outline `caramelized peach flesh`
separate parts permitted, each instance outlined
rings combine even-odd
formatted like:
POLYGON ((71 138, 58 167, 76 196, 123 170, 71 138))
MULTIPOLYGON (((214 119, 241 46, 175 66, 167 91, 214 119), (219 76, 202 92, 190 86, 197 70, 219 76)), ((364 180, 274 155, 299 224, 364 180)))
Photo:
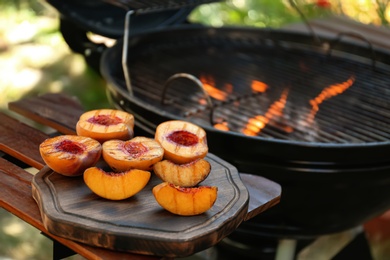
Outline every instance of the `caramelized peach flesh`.
POLYGON ((189 122, 178 120, 174 120, 168 121, 162 123, 157 126, 155 134, 155 138, 164 149, 164 158, 178 164, 184 164, 206 156, 208 152, 206 133, 203 128, 189 122))
POLYGON ((93 138, 101 143, 112 139, 127 140, 133 137, 134 133, 134 116, 124 111, 111 109, 99 109, 86 112, 81 115, 76 125, 76 129, 77 135, 83 136, 87 136, 93 138))
POLYGON ((153 187, 152 191, 155 198, 157 202, 161 207, 170 212, 177 215, 188 216, 198 215, 203 213, 209 210, 214 204, 217 198, 218 188, 215 186, 184 187, 176 186, 167 182, 163 182, 153 187))
POLYGON ((96 164, 101 157, 102 147, 100 143, 92 138, 73 135, 62 135, 47 139, 39 145, 39 150, 42 158, 47 165, 53 170, 63 175, 70 176, 78 176, 83 174, 84 170, 96 164))
POLYGON ((153 166, 153 170, 156 175, 162 180, 173 184, 179 186, 186 187, 190 187, 195 186, 207 178, 211 170, 211 165, 207 160, 203 159, 197 159, 197 160, 184 164, 177 164, 169 160, 165 160, 158 162, 153 166))
POLYGON ((105 142, 102 146, 102 150, 103 158, 111 168, 115 171, 125 171, 131 169, 151 170, 154 164, 162 160, 164 153, 163 149, 158 142, 151 138, 137 136, 132 139, 127 141, 117 140, 110 140, 105 142))
POLYGON ((97 195, 103 198, 111 200, 121 200, 129 198, 133 196, 142 190, 146 186, 149 181, 151 174, 150 172, 136 169, 131 170, 117 173, 118 172, 107 172, 101 168, 95 167, 90 168, 86 169, 83 176, 85 184, 89 187, 89 189, 97 195))

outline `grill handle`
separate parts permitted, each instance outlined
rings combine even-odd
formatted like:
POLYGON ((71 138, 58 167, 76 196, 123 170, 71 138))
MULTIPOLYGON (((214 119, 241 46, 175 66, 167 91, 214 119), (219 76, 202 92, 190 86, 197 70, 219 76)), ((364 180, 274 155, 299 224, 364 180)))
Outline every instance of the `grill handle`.
POLYGON ((124 75, 124 77, 128 92, 130 96, 133 96, 133 92, 131 84, 130 75, 129 69, 127 65, 128 53, 128 46, 130 31, 130 19, 134 12, 135 11, 131 10, 126 13, 125 22, 124 34, 122 50, 122 67, 124 75))
POLYGON ((372 67, 372 69, 375 69, 376 65, 376 57, 374 49, 372 44, 367 38, 360 34, 353 32, 340 32, 342 33, 338 33, 336 37, 330 44, 327 55, 330 57, 335 45, 340 42, 343 37, 345 36, 349 36, 354 38, 359 39, 367 43, 368 45, 368 47, 371 53, 372 67))
POLYGON ((202 0, 180 1, 160 0, 152 1, 154 2, 149 1, 118 0, 102 0, 105 2, 124 8, 127 12, 126 11, 124 30, 124 38, 122 48, 122 64, 125 81, 129 95, 133 97, 133 92, 130 77, 130 73, 127 65, 128 53, 128 46, 130 31, 130 19, 132 15, 139 15, 144 13, 148 13, 162 11, 166 10, 179 9, 187 7, 192 7, 207 3, 216 2, 218 0, 202 0))
POLYGON ((211 125, 215 125, 214 119, 214 105, 210 96, 204 87, 203 83, 195 76, 191 74, 187 73, 177 73, 168 78, 168 79, 165 83, 163 89, 161 100, 161 105, 166 105, 167 103, 165 98, 168 87, 171 86, 171 83, 176 80, 182 78, 187 79, 193 82, 203 93, 206 99, 208 108, 210 109, 210 123, 211 125))

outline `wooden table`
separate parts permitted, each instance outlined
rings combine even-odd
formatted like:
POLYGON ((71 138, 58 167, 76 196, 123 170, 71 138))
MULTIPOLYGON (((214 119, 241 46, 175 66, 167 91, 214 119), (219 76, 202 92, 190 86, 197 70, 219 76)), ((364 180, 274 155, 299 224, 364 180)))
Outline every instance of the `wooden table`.
MULTIPOLYGON (((19 100, 9 104, 9 110, 18 113, 13 116, 0 112, 0 154, 0 180, 1 184, 0 195, 0 206, 41 231, 54 241, 54 258, 59 259, 77 253, 88 259, 158 259, 159 257, 119 252, 86 245, 54 235, 46 230, 42 220, 38 206, 32 196, 31 183, 34 176, 25 169, 31 167, 41 170, 45 165, 39 153, 38 147, 41 142, 50 136, 38 129, 40 125, 53 128, 57 133, 68 134, 75 134, 75 126, 79 117, 84 111, 82 106, 77 99, 61 94, 47 94, 42 96, 19 100), (20 120, 38 123, 35 127, 15 119, 19 115, 25 117, 20 120)), ((249 193, 249 205, 245 220, 249 219, 278 203, 280 199, 281 189, 279 185, 259 176, 254 176, 242 173, 241 178, 249 193), (259 197, 258 190, 263 191, 259 197)))

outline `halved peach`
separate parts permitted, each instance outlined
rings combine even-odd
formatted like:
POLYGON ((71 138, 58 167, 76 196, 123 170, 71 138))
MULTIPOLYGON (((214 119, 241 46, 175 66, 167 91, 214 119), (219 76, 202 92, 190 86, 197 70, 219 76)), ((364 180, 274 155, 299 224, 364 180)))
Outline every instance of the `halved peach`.
POLYGON ((91 167, 86 169, 83 176, 85 184, 97 195, 103 198, 111 200, 121 200, 129 198, 133 196, 142 190, 147 184, 150 178, 151 174, 150 172, 136 169, 131 170, 122 172, 107 172, 101 168, 95 167, 91 167))
POLYGON ((87 136, 93 138, 101 143, 108 140, 114 139, 127 140, 133 137, 134 133, 134 116, 131 114, 124 111, 112 109, 99 109, 86 112, 81 115, 76 125, 76 129, 77 135, 83 136, 87 136))
POLYGON ((179 164, 187 163, 206 156, 208 152, 206 133, 204 129, 196 125, 189 122, 178 120, 172 120, 161 123, 156 127, 155 138, 164 149, 164 158, 179 164))
POLYGON ((92 138, 74 135, 62 135, 51 138, 48 138, 40 144, 39 149, 42 158, 49 167, 56 172, 66 176, 77 176, 83 174, 84 170, 96 164, 99 160, 101 156, 102 147, 100 143, 92 138))
POLYGON ((197 160, 184 164, 177 164, 173 162, 168 160, 164 160, 156 163, 153 166, 154 173, 162 180, 173 184, 178 186, 185 187, 190 187, 195 186, 207 178, 211 170, 211 166, 209 162, 205 159, 197 159, 197 160))
POLYGON ((153 187, 152 191, 155 198, 159 205, 166 210, 172 213, 177 215, 188 216, 198 215, 203 213, 209 210, 214 204, 217 198, 218 188, 215 186, 184 187, 177 186, 167 182, 163 182, 153 187))
POLYGON ((132 139, 127 141, 117 140, 111 140, 104 142, 102 146, 102 150, 103 158, 110 167, 115 171, 125 171, 131 169, 151 170, 153 165, 157 162, 162 160, 164 153, 164 151, 160 144, 152 138, 137 136, 132 139))

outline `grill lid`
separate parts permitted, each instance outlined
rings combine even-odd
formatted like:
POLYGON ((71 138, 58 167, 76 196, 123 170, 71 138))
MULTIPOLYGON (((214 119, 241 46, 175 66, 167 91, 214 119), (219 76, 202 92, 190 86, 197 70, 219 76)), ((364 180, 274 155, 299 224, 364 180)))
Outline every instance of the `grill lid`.
POLYGON ((58 10, 63 19, 67 19, 85 31, 95 33, 107 37, 116 39, 122 37, 124 33, 125 21, 126 12, 130 8, 136 10, 140 15, 133 15, 131 18, 131 33, 136 33, 159 27, 183 23, 189 14, 196 5, 206 1, 188 1, 193 4, 185 4, 185 1, 173 4, 169 4, 164 1, 160 2, 156 1, 146 4, 140 1, 125 1, 126 6, 119 1, 110 0, 106 1, 101 0, 99 1, 91 0, 81 1, 71 0, 67 1, 55 0, 47 0, 47 2, 58 10))
POLYGON ((146 13, 162 11, 169 10, 184 8, 189 7, 194 7, 202 4, 214 2, 218 2, 218 0, 182 0, 178 1, 164 0, 144 1, 142 0, 101 0, 104 2, 119 6, 127 10, 132 10, 138 13, 146 13))

